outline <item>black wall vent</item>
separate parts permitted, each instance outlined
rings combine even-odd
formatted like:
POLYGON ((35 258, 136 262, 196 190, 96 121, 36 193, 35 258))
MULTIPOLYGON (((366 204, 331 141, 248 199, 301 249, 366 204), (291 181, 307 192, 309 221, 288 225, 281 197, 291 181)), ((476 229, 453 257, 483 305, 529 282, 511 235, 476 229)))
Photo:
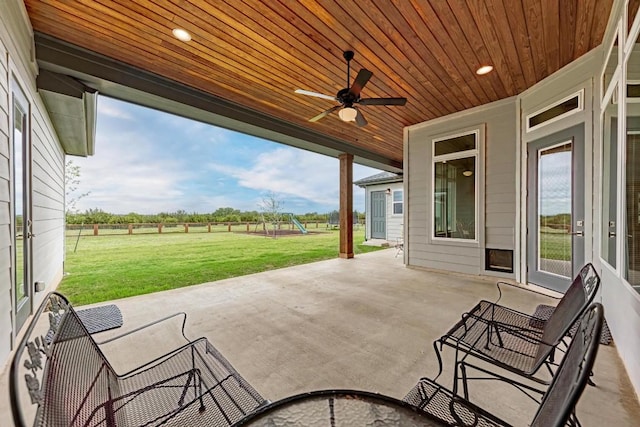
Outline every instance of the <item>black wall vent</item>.
POLYGON ((486 248, 485 257, 485 270, 493 271, 497 271, 507 273, 513 273, 513 250, 493 249, 486 248))

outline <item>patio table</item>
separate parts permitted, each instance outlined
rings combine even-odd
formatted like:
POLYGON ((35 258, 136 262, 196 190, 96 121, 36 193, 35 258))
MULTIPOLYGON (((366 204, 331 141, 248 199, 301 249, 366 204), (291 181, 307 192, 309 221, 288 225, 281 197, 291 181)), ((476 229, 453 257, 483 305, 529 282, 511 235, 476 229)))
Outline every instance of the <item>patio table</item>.
POLYGON ((389 427, 393 426, 414 427, 448 426, 448 424, 400 400, 375 393, 353 390, 324 390, 305 393, 285 398, 261 408, 252 414, 239 421, 235 426, 265 427, 292 426, 354 427, 375 425, 389 427))

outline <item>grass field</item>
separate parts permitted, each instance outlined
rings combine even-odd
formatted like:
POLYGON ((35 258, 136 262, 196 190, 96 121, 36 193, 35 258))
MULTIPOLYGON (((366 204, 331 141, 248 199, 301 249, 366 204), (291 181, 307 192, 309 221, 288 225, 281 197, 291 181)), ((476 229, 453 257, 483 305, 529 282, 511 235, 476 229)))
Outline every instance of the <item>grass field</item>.
POLYGON ((566 233, 565 231, 559 232, 555 230, 543 230, 543 231, 540 235, 540 252, 541 258, 555 260, 565 260, 563 261, 571 260, 571 235, 566 233))
MULTIPOLYGON (((75 254, 76 236, 67 236, 66 243, 65 276, 59 288, 76 305, 82 305, 187 286, 274 269, 334 258, 338 256, 339 233, 336 229, 312 235, 271 238, 237 233, 178 233, 88 236, 80 238, 75 254)), ((354 230, 355 254, 373 251, 379 248, 358 245, 364 238, 364 229, 354 230)))

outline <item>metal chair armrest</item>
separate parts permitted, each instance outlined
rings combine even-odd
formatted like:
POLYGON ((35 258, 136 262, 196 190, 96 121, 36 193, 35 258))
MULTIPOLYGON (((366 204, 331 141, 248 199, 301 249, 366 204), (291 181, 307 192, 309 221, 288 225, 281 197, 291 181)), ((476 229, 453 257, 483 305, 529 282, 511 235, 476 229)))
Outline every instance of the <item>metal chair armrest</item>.
POLYGON ((181 333, 187 342, 191 341, 185 336, 185 328, 187 316, 185 312, 178 312, 162 318, 161 318, 143 325, 132 330, 121 334, 103 341, 96 341, 96 345, 101 345, 109 343, 117 340, 129 335, 133 334, 172 318, 180 316, 184 316, 182 323, 181 333))

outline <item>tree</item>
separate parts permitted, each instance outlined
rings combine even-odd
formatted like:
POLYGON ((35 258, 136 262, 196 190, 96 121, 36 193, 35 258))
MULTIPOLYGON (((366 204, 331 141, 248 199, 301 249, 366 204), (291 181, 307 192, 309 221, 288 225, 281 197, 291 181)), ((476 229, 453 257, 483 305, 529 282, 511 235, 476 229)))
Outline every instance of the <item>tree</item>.
POLYGON ((68 160, 65 165, 65 209, 67 215, 77 213, 76 205, 79 200, 87 196, 91 192, 81 193, 77 193, 77 190, 80 183, 80 167, 74 164, 72 160, 68 160))
POLYGON ((265 223, 272 223, 274 228, 274 237, 276 239, 277 231, 280 227, 280 223, 283 218, 283 213, 282 211, 284 204, 279 195, 272 191, 271 191, 263 196, 262 201, 258 205, 261 214, 265 223))

